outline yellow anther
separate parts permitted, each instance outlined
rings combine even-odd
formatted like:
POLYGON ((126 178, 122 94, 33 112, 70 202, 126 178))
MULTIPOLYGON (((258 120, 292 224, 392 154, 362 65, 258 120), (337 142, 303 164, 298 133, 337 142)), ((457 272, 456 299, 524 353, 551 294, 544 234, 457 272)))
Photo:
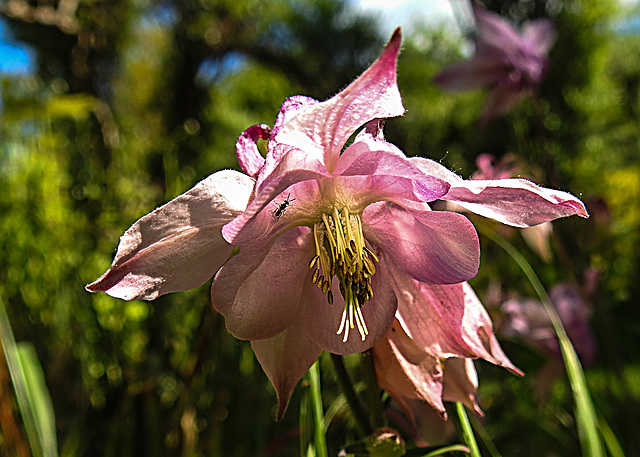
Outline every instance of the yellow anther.
POLYGON ((343 342, 348 340, 350 329, 357 328, 363 341, 368 333, 361 307, 372 298, 371 279, 375 272, 374 262, 379 260, 372 251, 365 246, 360 215, 356 214, 351 214, 347 208, 339 209, 335 206, 330 213, 323 213, 321 222, 316 223, 313 228, 316 247, 316 255, 310 260, 309 269, 316 269, 312 275, 312 282, 326 294, 328 303, 333 304, 333 296, 331 285, 333 278, 337 277, 340 291, 344 299, 344 308, 340 325, 336 333, 343 334, 343 342))

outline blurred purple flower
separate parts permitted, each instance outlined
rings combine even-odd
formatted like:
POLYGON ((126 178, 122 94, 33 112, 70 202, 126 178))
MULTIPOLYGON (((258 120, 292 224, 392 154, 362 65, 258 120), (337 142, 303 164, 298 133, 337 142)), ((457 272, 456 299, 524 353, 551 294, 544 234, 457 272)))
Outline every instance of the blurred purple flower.
POLYGON ((481 117, 483 123, 510 110, 516 103, 539 85, 545 76, 548 65, 547 53, 555 40, 554 26, 548 19, 537 20, 525 24, 522 29, 522 33, 518 33, 508 22, 498 15, 474 3, 473 10, 476 21, 475 54, 468 60, 450 65, 437 75, 434 82, 444 88, 451 90, 465 90, 484 86, 489 87, 489 95, 481 117))
MULTIPOLYGON (((549 316, 542 303, 532 299, 510 299, 502 304, 501 309, 504 314, 504 321, 501 327, 501 333, 505 335, 519 337, 536 349, 561 361, 562 357, 558 341, 549 316)), ((594 360, 596 351, 596 343, 589 324, 589 311, 576 287, 567 283, 557 285, 551 289, 549 296, 582 363, 587 366, 594 360)))

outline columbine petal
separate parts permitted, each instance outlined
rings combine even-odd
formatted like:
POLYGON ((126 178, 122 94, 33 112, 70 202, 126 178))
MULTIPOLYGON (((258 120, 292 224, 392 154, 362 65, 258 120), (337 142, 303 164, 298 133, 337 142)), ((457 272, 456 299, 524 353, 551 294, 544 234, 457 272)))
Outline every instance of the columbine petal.
POLYGON ((449 358, 444 363, 444 376, 442 397, 444 401, 461 402, 470 409, 480 416, 485 415, 480 408, 475 395, 478 387, 478 379, 473 360, 462 358, 449 358))
POLYGON ((280 128, 274 138, 275 142, 291 145, 306 151, 322 151, 325 166, 332 171, 343 147, 349 137, 361 126, 372 119, 393 117, 403 115, 404 109, 396 81, 396 61, 401 42, 401 32, 397 29, 380 57, 359 77, 344 90, 330 99, 302 111, 280 128))
POLYGON ((372 278, 371 288, 374 292, 373 298, 362 306, 362 312, 368 331, 366 338, 363 342, 356 327, 349 330, 350 335, 347 341, 343 341, 343 335, 336 332, 340 326, 345 302, 339 291, 339 285, 337 279, 333 280, 334 301, 332 305, 328 304, 326 297, 309 279, 305 282, 302 302, 306 304, 303 319, 303 323, 310 337, 325 350, 332 353, 341 355, 362 352, 370 348, 387 333, 392 323, 396 309, 396 300, 384 258, 380 258, 376 273, 372 278))
POLYGON ((477 234, 472 224, 462 215, 450 212, 439 211, 409 212, 395 204, 382 202, 368 206, 363 214, 363 222, 365 237, 386 252, 401 269, 418 280, 436 284, 451 284, 467 280, 477 275, 480 255, 477 234))
POLYGON ((252 340, 270 338, 281 332, 290 325, 296 314, 302 298, 302 285, 307 277, 309 260, 313 255, 313 244, 309 229, 305 227, 299 227, 288 231, 276 239, 270 247, 260 250, 244 248, 222 267, 214 279, 212 287, 212 302, 215 309, 225 316, 225 321, 228 331, 239 339, 252 340))
POLYGON ((233 248, 221 237, 221 228, 245 209, 254 183, 252 179, 236 171, 226 170, 214 174, 199 183, 192 189, 140 219, 129 228, 121 238, 115 258, 110 269, 95 282, 86 286, 88 292, 104 291, 112 296, 127 300, 137 299, 152 300, 163 294, 194 288, 206 282, 227 259, 233 248))
POLYGON ((442 401, 442 387, 443 373, 439 361, 424 352, 417 346, 411 340, 403 330, 399 322, 395 321, 386 338, 382 339, 373 349, 373 353, 377 379, 379 384, 405 412, 414 421, 413 411, 408 400, 417 399, 426 401, 444 417, 446 417, 446 411, 442 401))
POLYGON ((473 10, 476 21, 478 51, 483 52, 488 48, 500 50, 506 54, 516 54, 522 39, 516 30, 506 21, 499 15, 490 11, 479 5, 474 4, 473 10))
MULTIPOLYGON (((263 188, 259 189, 255 197, 241 215, 223 227, 222 234, 228 242, 236 245, 263 244, 269 240, 278 230, 284 226, 284 222, 273 217, 273 207, 267 206, 279 195, 292 186, 306 181, 311 183, 330 175, 323 165, 311 157, 307 157, 303 151, 291 150, 281 161, 273 178, 265 182, 263 188)), ((314 200, 321 197, 316 191, 314 200)), ((298 205, 304 201, 300 198, 296 204, 298 205)), ((294 193, 293 198, 297 198, 294 193)))
POLYGON ((294 325, 274 337, 251 342, 252 347, 264 371, 276 390, 279 405, 277 416, 278 421, 282 418, 289 402, 290 397, 297 383, 320 355, 322 350, 308 336, 303 327, 294 325))
POLYGON ((468 60, 452 64, 448 66, 433 79, 434 83, 445 89, 456 91, 477 88, 496 82, 504 72, 505 64, 503 60, 495 58, 477 57, 468 60))
POLYGON ((493 363, 504 367, 517 374, 522 373, 513 366, 501 349, 493 333, 493 327, 488 314, 467 283, 448 285, 428 285, 409 278, 399 270, 394 270, 394 286, 398 299, 398 308, 397 317, 416 344, 426 352, 437 358, 461 357, 466 358, 480 357, 493 363))
POLYGON ((423 172, 406 158, 406 157, 398 148, 384 140, 381 135, 375 137, 367 131, 363 131, 357 137, 353 144, 347 148, 341 156, 334 174, 342 177, 353 176, 365 176, 374 178, 379 184, 364 189, 360 191, 363 195, 362 200, 371 203, 380 199, 377 195, 388 194, 389 200, 405 192, 394 189, 394 182, 398 181, 398 189, 410 189, 411 195, 402 195, 403 198, 412 199, 422 202, 428 202, 441 198, 449 189, 448 183, 436 177, 423 172), (374 195, 374 197, 367 197, 367 195, 374 195))
POLYGON ((524 25, 522 33, 524 38, 535 47, 536 51, 541 54, 546 54, 552 47, 556 39, 556 32, 553 23, 547 19, 542 19, 533 21, 524 25))
POLYGON ((448 182, 452 186, 442 200, 454 202, 471 212, 496 220, 505 224, 517 227, 528 227, 559 218, 575 215, 587 218, 588 213, 583 203, 578 199, 569 193, 541 187, 529 181, 522 179, 476 180, 465 180, 436 162, 422 158, 412 158, 411 161, 424 171, 448 182))

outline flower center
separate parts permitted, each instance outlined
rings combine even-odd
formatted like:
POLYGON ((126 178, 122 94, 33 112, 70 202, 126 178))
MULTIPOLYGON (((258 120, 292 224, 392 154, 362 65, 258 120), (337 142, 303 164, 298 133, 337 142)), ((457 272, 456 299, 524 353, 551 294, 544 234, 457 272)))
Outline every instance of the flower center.
POLYGON ((322 213, 322 222, 315 223, 313 227, 316 251, 316 255, 310 261, 309 268, 313 270, 312 281, 327 297, 329 304, 333 304, 333 294, 331 286, 333 277, 337 276, 341 293, 344 299, 345 304, 340 325, 336 333, 340 334, 344 332, 343 342, 347 341, 350 330, 357 326, 363 342, 368 332, 361 309, 364 304, 372 298, 371 278, 375 273, 375 266, 373 260, 378 261, 376 255, 369 249, 365 245, 360 215, 351 215, 346 207, 339 211, 335 206, 331 214, 322 213))

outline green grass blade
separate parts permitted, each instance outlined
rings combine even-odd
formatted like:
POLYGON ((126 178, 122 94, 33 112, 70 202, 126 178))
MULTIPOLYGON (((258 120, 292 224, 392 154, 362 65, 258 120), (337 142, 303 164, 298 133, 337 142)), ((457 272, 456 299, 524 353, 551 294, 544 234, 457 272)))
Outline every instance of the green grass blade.
POLYGON ((319 360, 317 360, 308 371, 308 377, 310 385, 310 392, 311 410, 314 426, 314 434, 315 456, 320 457, 328 457, 324 421, 324 417, 321 390, 320 372, 319 365, 319 360))
POLYGON ((613 431, 605 420, 600 416, 598 422, 600 431, 604 440, 609 456, 614 457, 625 457, 624 452, 613 431))
POLYGON ((0 302, 0 341, 3 347, 19 407, 33 457, 58 457, 57 440, 55 425, 55 417, 51 400, 45 381, 43 371, 36 354, 35 350, 31 344, 27 343, 16 344, 8 317, 5 311, 3 303, 0 302))
POLYGON ((577 428, 583 455, 591 457, 604 457, 605 453, 599 432, 595 409, 592 402, 582 367, 575 351, 566 333, 563 325, 544 287, 531 266, 524 257, 509 241, 492 231, 478 227, 479 231, 504 249, 516 262, 525 274, 538 295, 549 315, 559 342, 575 404, 577 428))
POLYGON ((470 423, 463 404, 457 401, 455 404, 457 416, 461 427, 462 436, 465 443, 469 449, 469 454, 473 457, 482 457, 470 423))

